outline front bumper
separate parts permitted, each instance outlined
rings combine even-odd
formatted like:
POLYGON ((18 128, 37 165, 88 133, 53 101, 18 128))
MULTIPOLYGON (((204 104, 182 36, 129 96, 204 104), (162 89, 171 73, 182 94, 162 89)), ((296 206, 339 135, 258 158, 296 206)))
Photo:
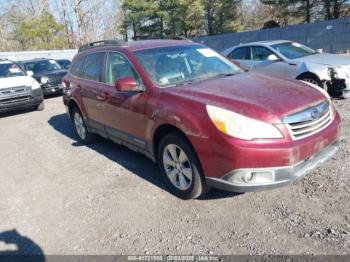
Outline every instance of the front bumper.
POLYGON ((349 78, 347 83, 346 81, 346 87, 343 91, 343 97, 346 98, 350 98, 350 81, 349 78))
POLYGON ((46 95, 61 93, 63 93, 63 86, 60 84, 55 85, 51 84, 47 84, 43 85, 43 84, 41 85, 43 92, 43 94, 46 95))
POLYGON ((41 89, 36 89, 28 92, 26 92, 19 94, 3 96, 0 97, 0 111, 1 113, 14 110, 29 108, 40 104, 43 100, 43 93, 41 89))
POLYGON ((262 168, 244 169, 240 169, 232 171, 227 174, 222 178, 207 177, 206 180, 207 184, 215 188, 236 192, 251 192, 267 190, 286 185, 305 176, 318 167, 323 163, 331 158, 337 151, 339 147, 339 140, 325 148, 320 152, 294 165, 281 167, 262 168), (247 182, 247 177, 251 178, 251 180, 247 182))
POLYGON ((328 92, 331 97, 338 98, 336 97, 350 98, 350 79, 348 78, 346 79, 333 79, 330 81, 325 84, 327 84, 328 92))

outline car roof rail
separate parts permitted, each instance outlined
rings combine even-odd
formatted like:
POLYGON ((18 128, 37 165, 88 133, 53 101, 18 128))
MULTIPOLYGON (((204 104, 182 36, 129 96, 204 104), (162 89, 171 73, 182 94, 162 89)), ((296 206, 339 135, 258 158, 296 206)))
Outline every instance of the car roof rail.
POLYGON ((182 35, 168 36, 161 35, 153 37, 151 36, 142 36, 137 39, 136 40, 136 41, 145 40, 179 40, 188 41, 192 42, 192 40, 182 35))
POLYGON ((102 40, 100 41, 92 42, 81 46, 80 48, 79 46, 78 52, 82 52, 83 51, 94 47, 105 46, 125 46, 126 44, 126 42, 125 41, 115 40, 102 40))
POLYGON ((170 38, 173 40, 178 40, 191 41, 192 43, 192 40, 182 35, 177 35, 170 38))

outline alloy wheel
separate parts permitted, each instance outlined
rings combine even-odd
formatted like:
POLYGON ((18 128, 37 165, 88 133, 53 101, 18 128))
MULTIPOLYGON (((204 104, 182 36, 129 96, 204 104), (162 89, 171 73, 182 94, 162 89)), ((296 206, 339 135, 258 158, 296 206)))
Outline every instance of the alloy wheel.
POLYGON ((75 113, 74 118, 74 122, 77 132, 79 136, 82 140, 85 140, 86 136, 86 130, 83 119, 82 118, 80 114, 79 113, 75 113))
POLYGON ((193 178, 193 172, 190 161, 185 152, 178 146, 174 144, 169 144, 164 148, 163 155, 163 165, 166 173, 171 183, 177 188, 183 191, 185 191, 190 188, 193 178))
POLYGON ((314 85, 319 86, 318 83, 315 79, 310 78, 306 78, 302 80, 309 83, 310 83, 314 85))

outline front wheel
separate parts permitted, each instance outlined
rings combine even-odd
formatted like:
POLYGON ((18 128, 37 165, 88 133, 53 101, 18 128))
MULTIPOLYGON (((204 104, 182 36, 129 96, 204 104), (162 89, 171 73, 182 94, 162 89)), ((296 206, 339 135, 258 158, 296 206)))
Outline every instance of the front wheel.
POLYGON ((178 197, 184 199, 190 199, 198 197, 205 192, 206 186, 200 165, 196 154, 193 148, 185 138, 179 134, 175 133, 172 133, 165 136, 160 142, 158 153, 158 159, 160 170, 166 184, 172 193, 178 197))
POLYGON ((298 77, 298 81, 299 80, 310 83, 311 84, 318 86, 325 89, 325 87, 323 83, 315 76, 311 74, 305 74, 300 77, 298 77))

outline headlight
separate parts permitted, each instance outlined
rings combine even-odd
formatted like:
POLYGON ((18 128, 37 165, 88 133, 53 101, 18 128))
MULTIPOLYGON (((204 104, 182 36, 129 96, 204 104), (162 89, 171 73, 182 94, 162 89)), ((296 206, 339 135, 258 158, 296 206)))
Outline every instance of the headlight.
POLYGON ((33 90, 42 88, 41 87, 40 85, 37 81, 33 81, 31 85, 31 89, 33 90))
POLYGON ((283 138, 282 133, 274 126, 270 124, 244 116, 228 110, 221 108, 209 105, 207 105, 206 108, 209 116, 214 125, 222 132, 233 137, 245 140, 262 139, 272 139, 283 138))
POLYGON ((336 78, 338 78, 338 76, 336 68, 331 67, 329 68, 328 69, 328 74, 331 79, 336 78))
POLYGON ((49 79, 47 78, 49 77, 44 76, 40 78, 42 79, 39 81, 43 84, 47 84, 49 79))
POLYGON ((347 78, 348 76, 346 72, 343 68, 339 67, 329 67, 328 70, 328 74, 331 79, 340 79, 347 78))

